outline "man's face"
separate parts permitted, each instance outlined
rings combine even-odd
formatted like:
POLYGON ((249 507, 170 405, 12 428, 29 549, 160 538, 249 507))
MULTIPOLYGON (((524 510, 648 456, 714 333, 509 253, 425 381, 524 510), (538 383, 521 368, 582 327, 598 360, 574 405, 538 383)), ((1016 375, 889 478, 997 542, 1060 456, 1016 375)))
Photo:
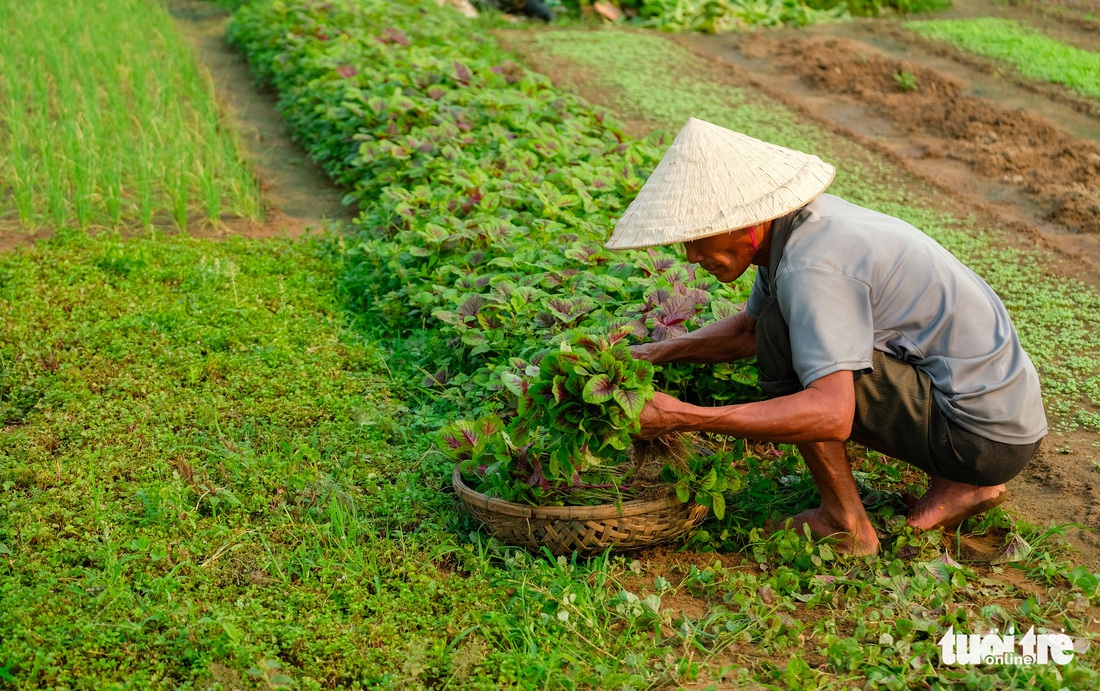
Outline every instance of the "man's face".
POLYGON ((756 250, 747 232, 733 231, 732 232, 691 241, 684 243, 687 261, 701 266, 721 282, 726 283, 732 282, 742 275, 752 263, 756 250))

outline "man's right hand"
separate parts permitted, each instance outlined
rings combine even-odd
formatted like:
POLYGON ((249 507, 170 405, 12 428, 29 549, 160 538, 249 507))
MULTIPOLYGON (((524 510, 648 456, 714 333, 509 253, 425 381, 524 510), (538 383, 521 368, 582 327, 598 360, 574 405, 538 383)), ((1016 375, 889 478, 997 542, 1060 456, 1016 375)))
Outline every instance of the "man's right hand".
POLYGON ((655 365, 663 364, 665 361, 662 356, 661 349, 661 344, 656 342, 649 343, 630 346, 631 355, 636 359, 643 360, 655 365))

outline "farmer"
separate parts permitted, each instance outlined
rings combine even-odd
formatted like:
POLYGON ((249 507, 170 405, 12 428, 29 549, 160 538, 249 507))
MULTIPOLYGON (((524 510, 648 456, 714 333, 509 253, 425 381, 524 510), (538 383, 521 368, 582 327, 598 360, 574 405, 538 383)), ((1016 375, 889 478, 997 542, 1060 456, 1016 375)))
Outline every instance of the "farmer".
POLYGON ((806 524, 816 536, 836 536, 841 549, 861 555, 877 553, 880 541, 863 508, 845 448, 850 439, 915 466, 929 475, 928 489, 909 511, 908 524, 921 531, 952 526, 1005 500, 1005 482, 1017 475, 1036 452, 1047 429, 1037 373, 1023 349, 1005 307, 988 285, 938 244, 908 223, 823 193, 834 177, 834 168, 814 156, 775 146, 693 118, 681 132, 618 224, 606 246, 615 249, 684 243, 687 260, 703 267, 721 282, 732 282, 756 264, 756 280, 745 310, 681 337, 634 347, 635 356, 657 364, 672 362, 718 363, 756 356, 765 401, 718 407, 696 407, 659 392, 641 413, 643 434, 697 430, 798 446, 820 492, 822 505, 792 517, 796 530, 806 524))

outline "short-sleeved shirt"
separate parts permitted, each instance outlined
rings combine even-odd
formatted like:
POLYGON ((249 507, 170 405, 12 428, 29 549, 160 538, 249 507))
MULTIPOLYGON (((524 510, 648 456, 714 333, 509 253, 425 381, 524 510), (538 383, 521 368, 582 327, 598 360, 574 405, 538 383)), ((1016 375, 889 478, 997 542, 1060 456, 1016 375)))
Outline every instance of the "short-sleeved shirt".
POLYGON ((794 368, 804 386, 835 371, 871 372, 874 349, 920 368, 932 378, 934 401, 948 418, 966 430, 995 441, 1012 444, 1032 444, 1046 435, 1047 427, 1037 372, 1023 349, 1005 306, 991 288, 977 275, 927 235, 905 222, 823 193, 795 216, 777 271, 761 266, 746 310, 756 318, 774 295, 790 328, 794 368))

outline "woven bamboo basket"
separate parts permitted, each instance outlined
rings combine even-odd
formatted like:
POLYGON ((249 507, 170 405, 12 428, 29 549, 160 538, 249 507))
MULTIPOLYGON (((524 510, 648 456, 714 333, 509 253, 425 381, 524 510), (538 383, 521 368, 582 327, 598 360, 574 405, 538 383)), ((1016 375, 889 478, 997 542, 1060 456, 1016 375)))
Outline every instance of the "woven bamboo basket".
POLYGON ((707 513, 707 508, 693 501, 682 504, 674 494, 662 499, 630 501, 620 505, 610 504, 594 506, 531 506, 489 497, 466 486, 456 466, 451 483, 467 511, 498 539, 505 543, 537 550, 545 546, 555 555, 570 554, 574 551, 585 556, 601 553, 610 546, 615 551, 627 551, 673 542, 701 524, 707 513))

